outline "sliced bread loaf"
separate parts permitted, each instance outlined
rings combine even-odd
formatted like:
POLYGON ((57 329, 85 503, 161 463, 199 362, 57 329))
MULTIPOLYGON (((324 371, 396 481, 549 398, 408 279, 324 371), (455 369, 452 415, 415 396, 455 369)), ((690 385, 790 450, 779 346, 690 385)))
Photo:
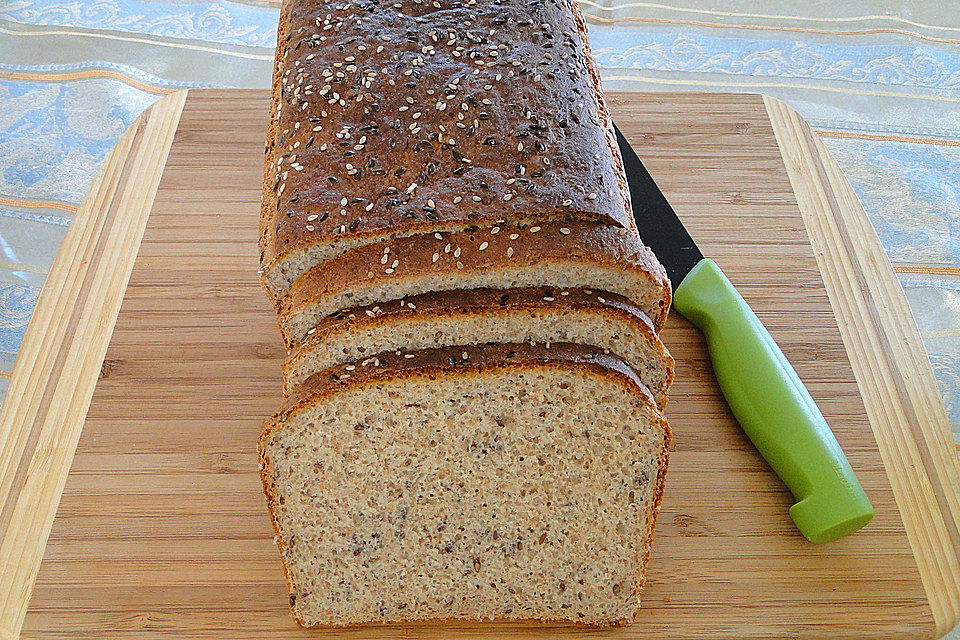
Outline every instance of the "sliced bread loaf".
POLYGON ((664 405, 673 376, 674 362, 655 332, 649 318, 623 296, 598 291, 542 287, 510 290, 480 289, 435 292, 339 312, 323 319, 309 331, 307 339, 291 353, 283 365, 284 393, 289 394, 314 373, 341 364, 364 359, 378 353, 496 342, 517 343, 549 343, 570 342, 594 346, 625 360, 653 395, 659 407, 664 405))
POLYGON ((452 619, 530 619, 608 625, 629 621, 637 611, 667 462, 670 430, 646 389, 626 362, 581 345, 532 346, 527 344, 425 350, 338 367, 309 379, 266 426, 259 443, 261 474, 288 583, 293 614, 301 625, 452 619))
POLYGON ((483 288, 506 289, 529 287, 582 288, 606 291, 626 297, 651 319, 657 332, 662 327, 671 301, 670 283, 661 264, 632 230, 589 223, 546 222, 534 225, 506 224, 446 234, 426 234, 358 247, 305 273, 279 298, 280 329, 288 348, 300 343, 320 319, 344 309, 389 301, 434 291, 483 288))
POLYGON ((471 225, 490 226, 496 219, 533 220, 572 218, 629 227, 633 225, 623 167, 589 49, 583 20, 573 0, 472 2, 451 1, 382 3, 285 1, 281 14, 273 89, 273 109, 267 139, 260 247, 264 283, 274 298, 309 267, 362 244, 433 231, 455 231, 471 225))

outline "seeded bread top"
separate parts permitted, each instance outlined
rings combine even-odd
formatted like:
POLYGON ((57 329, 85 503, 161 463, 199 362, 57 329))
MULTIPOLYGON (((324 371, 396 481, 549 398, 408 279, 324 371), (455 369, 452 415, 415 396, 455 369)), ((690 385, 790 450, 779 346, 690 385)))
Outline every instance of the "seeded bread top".
POLYGON ((313 3, 287 0, 281 18, 274 89, 275 110, 268 135, 260 258, 265 267, 294 249, 335 240, 356 247, 359 238, 393 237, 502 219, 557 218, 594 220, 631 228, 629 197, 622 164, 587 43, 583 19, 573 0, 526 2, 519 0, 331 0, 313 3))
POLYGON ((656 403, 651 393, 628 364, 618 357, 591 346, 568 343, 558 343, 549 345, 522 343, 495 343, 489 344, 427 349, 403 353, 382 353, 354 363, 339 365, 313 375, 288 397, 276 415, 266 423, 261 442, 266 437, 266 433, 282 424, 290 414, 326 395, 350 385, 375 384, 378 380, 402 378, 409 375, 433 375, 454 371, 462 374, 498 367, 517 367, 548 364, 589 369, 611 375, 636 388, 656 410, 656 403))

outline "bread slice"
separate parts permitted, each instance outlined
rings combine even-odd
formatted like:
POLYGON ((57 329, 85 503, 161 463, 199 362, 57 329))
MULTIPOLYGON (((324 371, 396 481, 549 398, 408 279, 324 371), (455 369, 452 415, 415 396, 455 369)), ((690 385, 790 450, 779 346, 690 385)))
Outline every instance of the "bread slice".
POLYGON ((497 342, 520 343, 526 342, 547 343, 570 342, 594 346, 619 357, 628 363, 652 394, 661 409, 667 400, 667 391, 673 379, 674 362, 655 332, 649 318, 625 298, 616 294, 580 289, 560 289, 541 287, 509 290, 479 289, 436 292, 340 312, 324 319, 311 330, 305 342, 292 352, 283 365, 284 393, 288 394, 316 372, 384 352, 497 342))
POLYGON ((439 230, 447 233, 473 225, 491 226, 497 218, 526 221, 568 218, 632 227, 629 191, 580 12, 572 0, 532 3, 521 0, 379 4, 373 12, 354 3, 320 3, 286 0, 281 14, 273 89, 273 110, 267 136, 260 246, 264 284, 274 298, 308 268, 359 245, 439 230))
POLYGON ((320 319, 344 309, 389 301, 434 291, 483 288, 506 289, 529 287, 582 288, 606 291, 626 297, 651 319, 657 332, 662 327, 671 299, 670 283, 662 266, 634 232, 618 228, 587 223, 545 222, 537 225, 507 224, 447 234, 438 233, 410 237, 356 248, 307 272, 279 299, 280 329, 287 346, 299 344, 320 319))
POLYGON ((587 346, 495 345, 413 352, 339 367, 312 378, 265 427, 259 442, 261 474, 288 582, 293 616, 302 625, 341 625, 436 619, 528 619, 608 625, 629 621, 637 610, 667 463, 671 431, 644 386, 625 362, 587 346))

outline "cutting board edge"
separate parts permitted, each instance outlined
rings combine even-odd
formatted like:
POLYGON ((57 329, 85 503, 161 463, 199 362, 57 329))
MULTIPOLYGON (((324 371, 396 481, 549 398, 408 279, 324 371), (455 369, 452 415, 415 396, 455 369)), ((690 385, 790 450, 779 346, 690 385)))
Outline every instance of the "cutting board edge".
POLYGON ((784 161, 845 346, 851 357, 851 364, 931 607, 939 636, 951 631, 960 621, 960 460, 954 453, 949 421, 914 317, 888 257, 855 192, 821 139, 795 110, 776 98, 762 97, 784 161), (855 327, 871 327, 871 332, 856 331, 855 327), (898 394, 885 393, 892 387, 898 394), (918 510, 918 501, 926 507, 918 510))
POLYGON ((123 134, 102 165, 74 217, 44 283, 16 361, 0 417, 0 639, 18 639, 60 499, 139 248, 188 91, 178 91, 165 96, 142 113, 123 134))

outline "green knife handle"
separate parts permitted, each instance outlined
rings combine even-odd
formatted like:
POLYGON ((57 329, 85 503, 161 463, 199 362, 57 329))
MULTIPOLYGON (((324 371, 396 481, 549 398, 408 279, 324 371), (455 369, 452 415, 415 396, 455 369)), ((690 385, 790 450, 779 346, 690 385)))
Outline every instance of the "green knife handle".
POLYGON ((820 411, 790 364, 756 315, 713 261, 705 258, 686 276, 675 292, 674 307, 704 332, 715 373, 725 398, 743 429, 762 455, 799 501, 790 508, 790 514, 802 534, 815 543, 828 542, 857 531, 871 521, 874 511, 844 454, 820 411))

